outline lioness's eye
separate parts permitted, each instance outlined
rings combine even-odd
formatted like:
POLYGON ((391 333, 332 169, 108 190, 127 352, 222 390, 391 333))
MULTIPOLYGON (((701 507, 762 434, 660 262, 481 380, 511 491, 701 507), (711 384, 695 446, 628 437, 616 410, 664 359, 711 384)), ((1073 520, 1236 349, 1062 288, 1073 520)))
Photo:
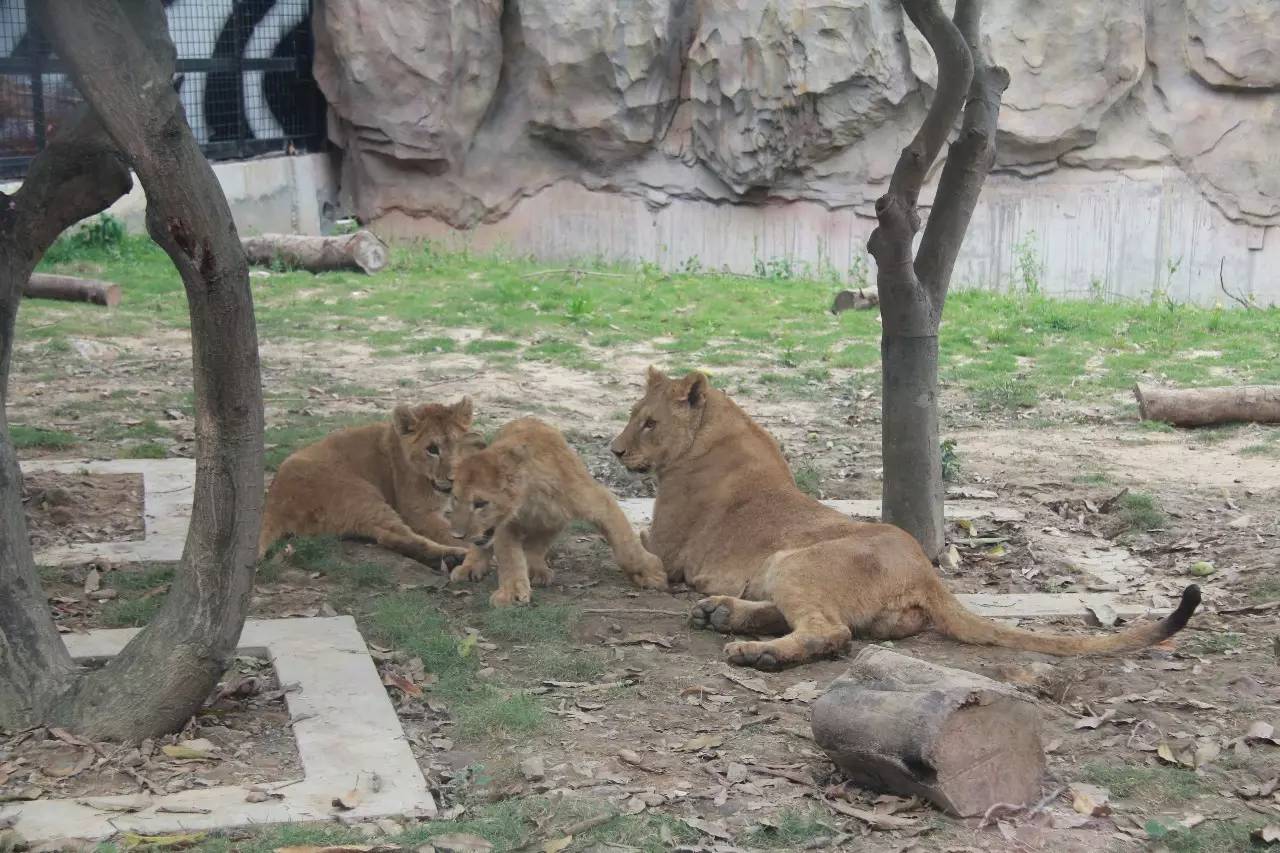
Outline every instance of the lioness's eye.
POLYGON ((428 454, 435 456, 439 455, 439 448, 437 444, 430 444, 426 449, 428 454))
POLYGON ((652 429, 656 426, 656 422, 651 418, 646 420, 643 426, 643 429, 648 430, 652 429))
POLYGON ((473 506, 476 509, 482 509, 488 505, 488 501, 478 499, 474 501, 473 506))

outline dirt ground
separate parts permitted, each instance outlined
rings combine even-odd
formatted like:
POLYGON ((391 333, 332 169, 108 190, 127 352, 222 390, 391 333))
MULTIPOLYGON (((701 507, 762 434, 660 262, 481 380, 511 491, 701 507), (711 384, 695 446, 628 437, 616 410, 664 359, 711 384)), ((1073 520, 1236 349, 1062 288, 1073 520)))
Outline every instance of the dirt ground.
MULTIPOLYGON (((951 525, 961 562, 946 574, 955 591, 1026 592, 1113 590, 1127 601, 1168 604, 1191 579, 1202 585, 1207 603, 1186 631, 1162 647, 1118 658, 1074 660, 963 646, 929 634, 894 644, 902 652, 1010 681, 1037 699, 1050 760, 1043 802, 981 821, 955 822, 915 803, 846 788, 808 733, 808 702, 848 664, 838 659, 774 675, 728 669, 721 660, 722 636, 690 630, 684 616, 698 596, 693 591, 637 592, 625 583, 595 536, 570 534, 551 552, 556 584, 535 594, 538 605, 568 605, 581 611, 572 633, 579 651, 603 662, 601 674, 586 681, 541 679, 523 649, 484 636, 482 619, 493 578, 457 589, 427 570, 366 545, 343 545, 350 558, 391 567, 397 588, 428 596, 458 624, 474 629, 484 676, 536 693, 554 720, 533 736, 477 747, 455 736, 449 708, 431 701, 430 678, 391 650, 376 652, 385 671, 421 684, 421 699, 391 686, 411 743, 447 814, 459 816, 479 803, 561 793, 608 803, 623 813, 669 815, 695 828, 705 849, 771 847, 881 850, 1125 850, 1157 842, 1175 850, 1244 850, 1252 825, 1280 824, 1280 749, 1268 726, 1280 724, 1280 523, 1280 464, 1274 456, 1241 454, 1263 431, 1254 426, 1221 435, 1145 431, 1120 414, 1120 398, 1085 408, 1061 404, 993 422, 944 390, 944 436, 954 440, 960 469, 952 486, 1026 515, 1022 523, 951 525), (1159 525, 1139 530, 1100 508, 1125 488, 1151 495, 1164 514, 1159 525), (1107 788, 1110 805, 1086 816, 1073 807, 1072 784, 1107 788), (804 840, 790 834, 799 815, 817 822, 804 840)), ((463 355, 376 360, 362 347, 262 346, 269 426, 325 417, 381 417, 394 403, 472 395, 484 427, 534 413, 563 427, 596 475, 626 496, 652 495, 653 483, 622 472, 606 452, 656 355, 642 350, 620 353, 605 373, 582 373, 535 362, 493 372, 463 355), (352 385, 386 390, 375 397, 330 391, 352 385)), ((850 372, 804 396, 739 395, 740 402, 781 440, 796 469, 812 469, 815 490, 825 497, 876 497, 879 491, 877 378, 850 372)), ((171 340, 117 344, 124 354, 112 363, 81 366, 135 410, 162 421, 175 388, 189 387, 188 353, 177 335, 171 340)), ((349 592, 332 579, 285 566, 253 599, 256 617, 307 615, 337 610, 365 614, 385 591, 349 592)), ((19 366, 11 394, 11 418, 75 430, 58 406, 86 394, 81 376, 28 385, 19 366)), ((1075 618, 1023 623, 1028 627, 1080 633, 1110 630, 1075 618)), ((188 454, 190 421, 172 419, 171 454, 188 454)), ((724 370, 714 376, 722 387, 750 386, 751 377, 724 370)), ((50 596, 75 595, 76 586, 54 577, 50 596)), ((96 603, 78 614, 76 627, 95 623, 96 603)), ((77 516, 73 523, 91 528, 108 523, 77 516)))
POLYGON ((33 549, 74 543, 133 540, 142 538, 144 530, 143 511, 143 482, 140 474, 86 474, 45 472, 25 474, 23 485, 23 500, 33 549))

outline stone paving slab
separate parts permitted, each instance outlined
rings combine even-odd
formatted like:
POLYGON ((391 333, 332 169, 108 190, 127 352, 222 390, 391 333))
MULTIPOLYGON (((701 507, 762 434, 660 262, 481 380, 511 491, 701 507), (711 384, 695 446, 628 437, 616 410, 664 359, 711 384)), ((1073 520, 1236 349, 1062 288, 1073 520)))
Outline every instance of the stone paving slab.
MULTIPOLYGON (((0 821, 16 816, 16 830, 33 843, 59 838, 101 839, 123 831, 158 834, 292 822, 343 819, 362 820, 401 815, 433 817, 437 809, 357 626, 350 616, 322 618, 247 621, 241 638, 240 653, 266 656, 272 660, 280 683, 298 683, 299 690, 285 694, 305 777, 263 786, 278 791, 284 799, 260 803, 247 803, 248 787, 225 786, 153 796, 148 807, 133 813, 103 811, 63 798, 0 805, 0 821), (339 811, 331 801, 355 789, 360 800, 354 809, 339 811), (209 809, 209 814, 158 812, 163 806, 173 809, 209 809)), ((112 657, 137 633, 137 629, 114 629, 64 636, 70 654, 79 660, 112 657)), ((116 797, 93 797, 93 802, 136 802, 138 794, 116 797)))

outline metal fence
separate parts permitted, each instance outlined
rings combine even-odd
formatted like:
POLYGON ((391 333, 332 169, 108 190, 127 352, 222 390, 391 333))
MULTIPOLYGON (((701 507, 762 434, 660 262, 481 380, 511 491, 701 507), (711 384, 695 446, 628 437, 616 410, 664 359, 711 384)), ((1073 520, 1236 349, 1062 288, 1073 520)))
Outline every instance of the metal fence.
MULTIPOLYGON (((169 29, 179 56, 174 83, 195 136, 210 159, 240 159, 273 152, 316 150, 323 142, 325 103, 312 77, 311 0, 164 0, 169 29)), ((0 177, 20 177, 47 139, 81 102, 65 68, 26 14, 26 4, 42 0, 0 0, 0 177)))

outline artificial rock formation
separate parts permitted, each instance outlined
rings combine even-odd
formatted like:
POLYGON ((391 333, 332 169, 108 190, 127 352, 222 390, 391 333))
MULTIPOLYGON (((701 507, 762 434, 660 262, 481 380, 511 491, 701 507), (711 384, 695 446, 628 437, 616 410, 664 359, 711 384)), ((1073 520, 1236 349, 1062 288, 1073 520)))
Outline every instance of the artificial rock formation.
MULTIPOLYGON (((344 151, 344 187, 364 221, 393 212, 437 218, 459 227, 500 219, 519 200, 563 179, 665 205, 672 197, 743 203, 806 199, 870 214, 904 143, 918 125, 937 72, 931 55, 894 0, 723 0, 641 0, 621 5, 603 0, 327 0, 317 5, 315 74, 331 106, 330 136, 344 151)), ((1085 0, 988 0, 983 22, 993 58, 1012 74, 1000 121, 998 170, 1031 176, 1059 169, 1109 170, 1159 164, 1176 164, 1228 218, 1256 225, 1280 224, 1280 171, 1268 166, 1280 135, 1280 6, 1272 0, 1137 0, 1127 4, 1085 0)))

